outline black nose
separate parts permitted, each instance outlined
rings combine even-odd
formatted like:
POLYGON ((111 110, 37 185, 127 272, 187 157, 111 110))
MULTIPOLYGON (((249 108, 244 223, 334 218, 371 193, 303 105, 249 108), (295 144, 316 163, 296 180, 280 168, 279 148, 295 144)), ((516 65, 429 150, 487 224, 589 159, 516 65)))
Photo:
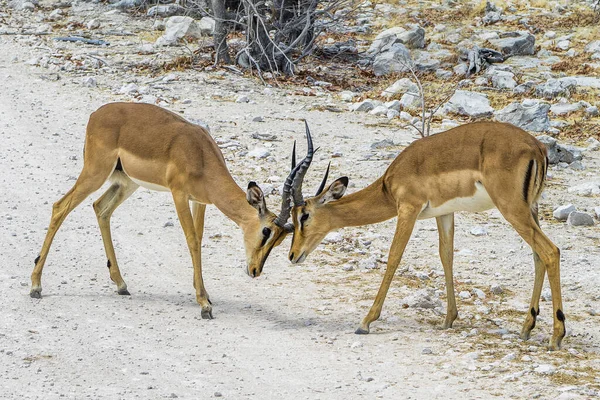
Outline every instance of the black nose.
POLYGON ((294 253, 291 253, 289 256, 289 260, 292 261, 294 258, 294 253))

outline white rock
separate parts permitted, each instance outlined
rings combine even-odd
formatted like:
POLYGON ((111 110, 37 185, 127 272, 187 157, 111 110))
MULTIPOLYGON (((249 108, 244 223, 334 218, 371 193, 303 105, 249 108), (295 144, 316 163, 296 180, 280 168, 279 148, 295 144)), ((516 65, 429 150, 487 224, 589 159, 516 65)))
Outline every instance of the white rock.
POLYGON ((475 226, 477 227, 473 227, 470 231, 470 234, 476 236, 484 236, 488 235, 488 232, 486 227, 482 226, 475 226))
POLYGON ((353 100, 357 95, 356 93, 349 91, 342 91, 339 95, 340 99, 343 101, 348 102, 352 102, 353 100))
POLYGON ((446 111, 462 115, 473 117, 488 117, 492 115, 495 110, 490 106, 489 101, 486 95, 480 93, 461 90, 456 90, 456 91, 445 106, 446 111))
POLYGON ((237 97, 235 102, 238 103, 249 103, 250 100, 248 96, 246 95, 241 95, 237 97))
POLYGON ((262 159, 267 157, 271 154, 270 153, 266 148, 258 147, 248 152, 248 156, 254 158, 258 159, 262 159))
POLYGON ((343 241, 343 235, 339 232, 331 232, 327 234, 323 240, 326 243, 339 243, 343 241))
POLYGON ((494 294, 498 295, 503 293, 503 288, 498 284, 492 284, 490 287, 490 291, 494 294))
POLYGON ((574 211, 569 214, 567 221, 567 224, 574 226, 594 226, 594 221, 592 216, 588 214, 583 212, 574 211))
POLYGON ((99 21, 95 19, 91 19, 87 24, 87 28, 90 29, 96 29, 100 28, 101 25, 99 21))
POLYGON ((552 301, 552 294, 550 288, 547 287, 543 289, 541 293, 541 298, 543 301, 550 302, 552 301))
POLYGON ((210 36, 214 34, 214 33, 216 22, 213 18, 205 16, 206 17, 202 17, 198 23, 198 26, 200 30, 203 35, 210 36))
POLYGON ((370 258, 364 259, 359 262, 359 268, 369 270, 374 269, 378 269, 379 267, 377 260, 375 256, 371 256, 370 258))
POLYGON ((82 85, 86 87, 96 87, 97 83, 95 78, 93 77, 84 77, 82 81, 82 85))
POLYGON ((470 299, 472 297, 470 293, 467 291, 462 291, 459 293, 459 297, 463 299, 470 299))
POLYGON ((403 78, 398 80, 393 84, 384 90, 381 94, 382 97, 389 98, 402 93, 410 92, 414 93, 418 93, 419 90, 417 85, 407 78, 403 78))
POLYGON ((553 214, 554 218, 560 221, 566 221, 568 217, 571 212, 576 211, 576 207, 571 204, 567 204, 569 205, 565 205, 557 207, 553 212, 553 214))
POLYGON ((387 115, 388 109, 385 105, 382 105, 375 107, 373 110, 369 111, 369 114, 376 115, 387 115))
POLYGON ((167 19, 164 35, 158 38, 156 42, 156 46, 169 46, 176 45, 179 41, 186 40, 193 40, 198 39, 203 35, 197 23, 193 18, 185 16, 174 16, 167 19))
POLYGON ((549 364, 541 364, 536 368, 534 370, 535 372, 544 375, 550 375, 555 373, 557 369, 553 366, 549 364))
POLYGON ((477 288, 473 288, 472 290, 475 295, 480 299, 485 299, 486 297, 485 293, 482 290, 477 288))
POLYGON ((119 93, 122 94, 129 94, 138 93, 140 90, 138 86, 134 83, 130 83, 123 86, 119 89, 119 93))

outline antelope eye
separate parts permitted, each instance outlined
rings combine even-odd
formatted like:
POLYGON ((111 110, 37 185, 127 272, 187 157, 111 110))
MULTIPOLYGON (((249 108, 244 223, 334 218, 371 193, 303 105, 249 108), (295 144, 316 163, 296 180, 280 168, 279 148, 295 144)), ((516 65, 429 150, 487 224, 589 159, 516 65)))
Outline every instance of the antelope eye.
POLYGON ((270 238, 271 233, 271 229, 267 227, 263 228, 262 232, 264 236, 268 238, 269 236, 270 238))
POLYGON ((303 222, 304 222, 308 219, 309 215, 310 214, 303 214, 301 217, 300 221, 303 222))

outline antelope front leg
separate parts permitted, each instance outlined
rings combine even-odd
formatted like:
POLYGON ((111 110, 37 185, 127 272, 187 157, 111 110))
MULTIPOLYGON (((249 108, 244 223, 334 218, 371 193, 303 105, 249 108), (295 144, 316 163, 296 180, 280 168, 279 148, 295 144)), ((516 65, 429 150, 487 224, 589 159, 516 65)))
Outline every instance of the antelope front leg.
POLYGON ((201 271, 200 247, 192 215, 190 210, 188 194, 173 192, 173 197, 179 220, 183 229, 192 259, 194 270, 194 280, 196 288, 196 298, 198 303, 201 307, 201 315, 203 319, 212 319, 212 307, 209 302, 207 293, 204 287, 201 271))
POLYGON ((403 255, 404 250, 412 232, 418 213, 417 209, 411 206, 404 206, 399 209, 397 226, 390 250, 385 275, 375 299, 374 303, 366 316, 362 321, 359 327, 355 332, 357 334, 369 334, 370 323, 378 319, 386 296, 392 280, 403 255))
POLYGON ((439 253, 444 270, 447 294, 447 314, 443 325, 443 329, 451 328, 458 314, 457 309, 454 290, 453 279, 454 227, 454 213, 435 218, 436 219, 439 236, 439 253))
MULTIPOLYGON (((202 249, 202 242, 204 227, 204 219, 205 215, 206 205, 201 203, 193 202, 192 205, 192 214, 194 222, 194 227, 196 232, 196 236, 198 244, 198 257, 200 261, 200 268, 194 268, 194 272, 193 285, 196 290, 197 297, 199 295, 198 291, 204 287, 202 275, 201 257, 202 249)), ((205 289, 206 298, 211 305, 210 297, 205 289)))

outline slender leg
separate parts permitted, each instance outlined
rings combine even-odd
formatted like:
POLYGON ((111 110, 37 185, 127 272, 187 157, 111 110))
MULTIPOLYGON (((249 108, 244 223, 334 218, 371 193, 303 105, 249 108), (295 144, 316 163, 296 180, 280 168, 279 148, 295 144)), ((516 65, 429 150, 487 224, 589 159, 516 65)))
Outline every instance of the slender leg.
POLYGON ((447 293, 447 313, 443 327, 444 329, 451 328, 453 323, 458 315, 455 297, 453 278, 453 264, 454 242, 454 214, 452 213, 435 218, 436 219, 439 236, 439 252, 444 271, 447 293))
POLYGON ((196 285, 196 297, 198 304, 202 307, 201 314, 202 318, 207 319, 212 319, 212 308, 208 300, 208 297, 202 279, 200 257, 199 242, 194 225, 194 219, 191 214, 188 195, 184 193, 177 192, 173 192, 173 197, 178 216, 185 235, 186 239, 192 259, 194 270, 194 278, 196 285))
MULTIPOLYGON (((193 284, 196 291, 201 286, 203 286, 201 257, 202 251, 202 242, 204 227, 204 219, 205 215, 206 205, 201 203, 193 202, 192 205, 192 214, 194 222, 194 226, 198 243, 198 248, 199 268, 194 268, 194 273, 193 284), (200 285, 197 283, 200 282, 200 285)), ((208 300, 211 305, 210 296, 205 292, 208 300)))
POLYGON ((53 205, 51 221, 49 225, 43 245, 39 255, 35 260, 35 266, 31 276, 32 286, 30 292, 31 298, 41 298, 42 285, 41 284, 41 277, 46 259, 53 240, 58 230, 70 212, 92 193, 101 187, 110 173, 110 165, 103 175, 101 167, 95 169, 85 167, 85 166, 74 186, 58 201, 53 205))
POLYGON ((418 213, 417 209, 411 206, 401 206, 398 212, 398 219, 395 233, 389 253, 386 271, 380 287, 373 304, 368 313, 362 321, 359 327, 355 332, 357 334, 368 334, 370 323, 378 319, 388 290, 402 256, 407 243, 410 238, 418 213))
MULTIPOLYGON (((553 334, 550 340, 549 347, 553 350, 559 349, 562 340, 566 333, 565 326, 565 317, 563 311, 560 282, 560 251, 545 235, 536 222, 534 214, 527 203, 521 202, 522 203, 504 204, 498 204, 498 208, 503 215, 519 234, 531 247, 534 253, 540 261, 536 263, 536 274, 533 294, 531 303, 533 308, 539 307, 539 294, 541 291, 541 285, 540 281, 544 276, 543 271, 546 270, 548 275, 552 296, 554 325, 553 334)), ((531 314, 530 312, 524 325, 523 331, 527 329, 533 324, 528 322, 531 314)))
MULTIPOLYGON (((529 312, 525 321, 520 335, 523 340, 529 339, 531 330, 535 327, 537 315, 539 314, 539 303, 545 275, 546 272, 544 263, 541 260, 538 254, 534 250, 533 254, 535 269, 535 276, 533 293, 532 295, 529 312)), ((532 205, 532 215, 537 226, 539 227, 538 210, 537 202, 532 205)))
POLYGON ((126 284, 121 275, 118 265, 112 241, 110 226, 110 219, 115 209, 134 193, 139 186, 129 179, 125 180, 125 177, 120 179, 120 183, 113 183, 109 188, 93 205, 98 221, 108 262, 107 263, 111 279, 117 285, 118 295, 129 295, 126 284))

